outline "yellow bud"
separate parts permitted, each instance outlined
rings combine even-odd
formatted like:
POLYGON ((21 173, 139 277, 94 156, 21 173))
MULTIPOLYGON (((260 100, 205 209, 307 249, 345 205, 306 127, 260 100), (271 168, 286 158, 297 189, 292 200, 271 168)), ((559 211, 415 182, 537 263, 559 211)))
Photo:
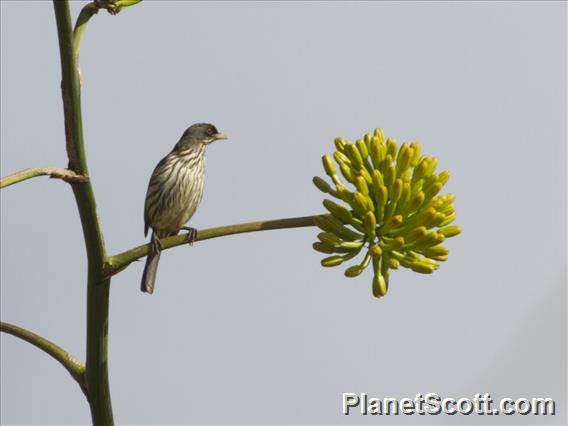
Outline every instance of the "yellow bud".
POLYGON ((427 176, 426 172, 428 168, 430 161, 430 157, 422 157, 422 158, 418 164, 414 169, 412 180, 413 182, 416 181, 425 176, 427 176))
POLYGON ((380 141, 378 142, 382 143, 385 141, 385 137, 382 129, 380 128, 376 128, 374 132, 374 137, 375 137, 380 141))
POLYGON ((340 198, 344 201, 349 204, 351 204, 352 198, 352 194, 343 184, 339 183, 336 184, 336 189, 340 198))
POLYGON ((340 205, 338 205, 333 215, 337 218, 344 223, 350 223, 353 218, 353 216, 350 211, 345 208, 344 206, 340 205))
POLYGON ((109 3, 115 7, 115 9, 114 13, 109 8, 109 13, 113 13, 112 14, 116 13, 120 12, 123 8, 127 7, 132 6, 142 1, 143 0, 118 0, 114 3, 109 3))
POLYGON ((315 186, 321 191, 325 193, 330 193, 332 190, 331 186, 323 179, 317 176, 315 176, 312 180, 315 186))
POLYGON ((337 172, 334 164, 330 156, 326 154, 322 158, 322 160, 325 171, 328 176, 333 177, 337 172))
MULTIPOLYGON (((366 233, 366 229, 363 224, 362 220, 359 219, 355 217, 351 216, 351 219, 349 223, 352 226, 358 231, 362 232, 364 234, 366 233)), ((350 212, 349 212, 350 214, 352 213, 350 212)))
POLYGON ((388 199, 388 192, 386 187, 384 186, 380 186, 378 191, 379 199, 380 206, 384 206, 386 203, 388 199))
POLYGON ((391 258, 389 257, 386 261, 387 266, 391 269, 398 269, 400 265, 400 263, 397 259, 391 258))
POLYGON ((390 155, 392 159, 396 158, 397 148, 397 143, 396 139, 392 138, 388 138, 386 142, 386 146, 387 150, 386 152, 387 156, 390 155))
POLYGON ((448 225, 453 222, 456 218, 456 213, 453 213, 453 214, 446 216, 446 217, 443 222, 438 226, 443 227, 444 227, 448 225))
POLYGON ((393 183, 396 176, 396 170, 391 158, 388 154, 385 160, 384 178, 385 186, 390 187, 393 183))
POLYGON ((370 154, 372 141, 373 137, 370 133, 366 133, 363 139, 365 145, 368 153, 369 156, 370 154))
POLYGON ((432 247, 431 247, 424 250, 424 253, 435 255, 447 255, 449 254, 449 250, 445 247, 440 245, 432 247))
POLYGON ((374 170, 372 178, 373 181, 372 186, 372 195, 376 210, 376 216, 378 221, 382 220, 384 214, 384 210, 383 208, 387 200, 388 194, 387 188, 384 185, 382 174, 378 170, 374 170))
POLYGON ((372 184, 374 188, 378 188, 385 185, 384 184, 383 176, 380 171, 375 169, 374 171, 373 169, 372 180, 372 184))
POLYGON ((379 257, 383 254, 382 249, 377 245, 373 245, 369 250, 370 255, 374 258, 379 257))
POLYGON ((331 232, 346 240, 360 240, 364 239, 364 235, 361 234, 343 225, 343 223, 333 215, 324 215, 320 216, 316 216, 314 219, 315 224, 325 231, 331 232), (320 221, 325 227, 323 229, 320 225, 316 220, 317 218, 321 218, 320 221))
POLYGON ((385 235, 389 234, 392 230, 398 228, 402 223, 402 216, 400 215, 396 215, 390 217, 386 219, 382 226, 379 227, 379 234, 384 236, 385 235))
POLYGON ((437 213, 435 209, 430 207, 419 212, 416 217, 416 224, 419 226, 425 226, 434 219, 434 218, 436 214, 437 213))
POLYGON ((369 195, 369 189, 366 180, 361 176, 357 176, 355 179, 354 183, 358 191, 364 194, 365 195, 369 195))
POLYGON ((332 201, 324 198, 323 204, 326 209, 334 216, 340 220, 341 222, 346 224, 351 222, 352 218, 352 215, 350 211, 342 205, 339 205, 332 201))
POLYGON ((393 249, 397 250, 402 248, 404 246, 405 242, 404 238, 399 236, 393 239, 392 244, 393 249))
POLYGON ((445 205, 453 203, 454 202, 456 197, 455 194, 449 193, 440 197, 444 204, 445 205))
POLYGON ((397 171, 397 175, 400 176, 408 169, 413 152, 412 148, 408 144, 404 143, 401 147, 398 153, 397 160, 397 166, 396 164, 397 171))
POLYGON ((445 220, 446 216, 443 214, 438 212, 434 217, 426 226, 429 228, 436 227, 434 226, 439 226, 445 220))
POLYGON ((343 152, 345 148, 346 142, 343 138, 339 137, 336 137, 334 141, 335 146, 338 151, 343 152))
POLYGON ((381 143, 377 137, 373 137, 370 146, 369 153, 371 157, 374 169, 379 169, 380 165, 384 160, 386 156, 386 148, 382 141, 381 143))
POLYGON ((326 219, 327 216, 330 216, 328 215, 319 215, 321 216, 317 216, 313 219, 316 226, 322 230, 326 232, 334 232, 334 228, 332 224, 329 223, 326 219))
POLYGON ((433 197, 442 189, 443 185, 441 182, 435 182, 424 189, 425 199, 429 199, 433 197))
POLYGON ((343 263, 344 259, 342 256, 338 255, 334 255, 325 258, 321 260, 321 265, 325 267, 330 267, 337 266, 343 263))
POLYGON ((455 213, 456 211, 455 207, 451 204, 449 204, 440 209, 440 213, 441 213, 445 216, 449 216, 455 213))
POLYGON ((364 246, 364 242, 360 241, 344 241, 339 243, 339 246, 344 248, 351 249, 359 249, 364 246))
POLYGON ((437 268, 432 265, 419 260, 414 261, 416 262, 411 263, 410 268, 414 271, 420 273, 428 274, 433 273, 436 269, 437 268))
POLYGON ((461 233, 461 227, 459 226, 454 225, 450 226, 447 226, 439 229, 438 232, 442 235, 447 238, 455 236, 461 233))
POLYGON ((427 230, 427 228, 423 226, 421 226, 414 229, 407 234, 405 238, 406 243, 409 244, 422 237, 426 234, 427 230))
POLYGON ((363 223, 365 227, 367 233, 368 239, 372 239, 375 237, 376 231, 376 219, 374 214, 372 211, 368 211, 365 215, 363 221, 363 223))
POLYGON ((443 186, 444 185, 446 184, 450 177, 450 175, 449 171, 445 170, 441 172, 440 172, 438 176, 439 182, 441 182, 443 186))
POLYGON ((399 178, 394 181, 390 193, 390 200, 394 203, 398 202, 401 196, 403 188, 403 184, 401 179, 399 178))
POLYGON ((360 154, 363 159, 367 158, 369 156, 369 152, 367 148, 367 146, 364 141, 359 139, 359 140, 356 141, 356 146, 359 151, 360 154))
POLYGON ((314 250, 326 254, 330 254, 334 253, 333 247, 327 244, 320 242, 314 242, 313 245, 314 250))
POLYGON ((421 145, 418 143, 412 143, 411 146, 413 149, 413 154, 409 164, 413 167, 414 167, 419 164, 420 159, 421 149, 421 145))
POLYGON ((340 169, 342 174, 347 181, 352 183, 355 181, 355 177, 353 175, 352 170, 350 167, 343 163, 340 164, 340 169))
POLYGON ((444 236, 436 232, 428 232, 423 236, 417 239, 412 245, 413 247, 418 248, 425 248, 437 245, 444 241, 444 236))
POLYGON ((322 232, 317 235, 318 238, 321 242, 332 246, 341 243, 341 240, 334 234, 330 232, 322 232))
POLYGON ((371 185, 372 183, 372 179, 371 175, 367 169, 366 167, 363 167, 355 172, 357 176, 362 176, 366 181, 368 185, 371 185))
POLYGON ((411 190, 411 186, 409 182, 404 182, 403 185, 402 192, 400 198, 400 203, 407 203, 410 195, 411 190))
POLYGON ((432 259, 438 261, 446 261, 449 257, 449 255, 431 255, 433 256, 428 256, 432 259))
POLYGON ((347 156, 341 152, 339 151, 335 151, 333 155, 334 155, 334 158, 338 164, 345 164, 349 166, 351 166, 351 162, 347 156))
POLYGON ((355 169, 360 169, 363 167, 363 163, 361 155, 359 151, 355 145, 351 144, 347 144, 346 147, 346 154, 349 158, 351 160, 352 164, 355 169))
POLYGON ((355 277, 361 274, 363 270, 364 269, 360 266, 358 265, 354 265, 347 268, 344 273, 346 277, 355 277))
POLYGON ((443 200, 442 196, 435 196, 427 203, 427 207, 429 207, 433 208, 438 211, 439 211, 443 208, 444 204, 444 200, 443 200))
POLYGON ((432 175, 436 168, 438 163, 438 159, 435 157, 431 157, 431 159, 426 170, 425 176, 429 176, 432 175))
POLYGON ((399 227, 402 223, 403 219, 401 215, 395 215, 386 220, 384 225, 382 227, 390 229, 399 227))
POLYGON ((359 213, 360 217, 364 217, 367 211, 373 210, 372 203, 369 198, 369 197, 360 192, 356 192, 353 196, 353 201, 352 206, 355 211, 359 213))
POLYGON ((383 236, 380 240, 379 244, 383 250, 384 251, 388 253, 388 252, 392 252, 394 250, 398 250, 402 248, 405 244, 405 241, 403 237, 397 237, 395 238, 383 236))
POLYGON ((378 298, 383 296, 387 293, 388 287, 386 280, 380 272, 376 272, 374 276, 372 289, 373 293, 374 296, 378 298))
POLYGON ((443 261, 447 260, 449 253, 449 251, 446 247, 439 245, 431 247, 425 249, 421 251, 423 255, 429 258, 436 260, 443 261))

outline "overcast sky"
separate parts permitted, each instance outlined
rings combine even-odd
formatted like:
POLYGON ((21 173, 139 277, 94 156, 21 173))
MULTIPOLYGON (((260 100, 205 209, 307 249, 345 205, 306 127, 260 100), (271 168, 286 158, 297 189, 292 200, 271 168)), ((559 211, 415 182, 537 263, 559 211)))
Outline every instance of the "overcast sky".
MULTIPOLYGON (((457 194, 456 207, 463 234, 447 242, 451 257, 430 277, 403 270, 393 272, 388 295, 379 301, 371 296, 371 272, 354 279, 345 278, 341 269, 323 269, 311 245, 318 231, 312 228, 238 235, 173 249, 163 253, 153 296, 138 291, 144 262, 135 263, 112 280, 109 349, 110 384, 117 424, 519 424, 566 424, 566 3, 521 2, 248 3, 144 2, 113 17, 102 11, 90 21, 82 48, 83 119, 90 172, 109 255, 143 243, 143 203, 150 172, 192 122, 210 121, 231 138, 208 147, 204 201, 189 224, 198 228, 323 212, 321 195, 310 182, 321 170, 320 155, 333 150, 333 137, 357 138, 379 126, 399 141, 416 140, 453 175, 444 191, 457 194), (342 392, 366 393, 375 397, 409 397, 430 392, 455 399, 489 392, 494 398, 551 397, 557 400, 557 417, 453 416, 344 417, 341 411, 342 392)), ((1 318, 46 336, 84 361, 85 335, 86 261, 80 225, 71 189, 62 182, 39 177, 1 191, 1 318)), ((1 1, 1 175, 32 166, 66 166, 55 15, 50 2, 1 1)), ((9 335, 1 335, 1 424, 89 424, 89 409, 79 388, 61 366, 39 350, 9 335)), ((74 18, 85 2, 73 2, 74 18)))

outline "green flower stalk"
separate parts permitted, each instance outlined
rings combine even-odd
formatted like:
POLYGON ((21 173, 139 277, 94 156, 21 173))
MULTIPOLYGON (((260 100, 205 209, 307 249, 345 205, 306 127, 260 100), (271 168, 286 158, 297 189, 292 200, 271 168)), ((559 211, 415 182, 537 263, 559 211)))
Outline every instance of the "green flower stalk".
POLYGON ((314 221, 323 232, 318 234, 318 241, 313 244, 313 249, 328 255, 320 263, 326 267, 338 266, 362 253, 364 257, 360 263, 349 266, 345 271, 346 277, 357 277, 371 264, 373 269, 372 291, 375 297, 381 297, 386 294, 389 284, 389 271, 401 266, 420 273, 433 273, 439 266, 439 262, 447 260, 450 251, 440 243, 461 232, 461 227, 450 224, 456 219, 453 194, 438 195, 451 174, 447 170, 435 174, 438 158, 421 155, 421 146, 417 143, 404 143, 399 147, 395 139, 385 139, 382 129, 376 129, 372 135, 368 133, 354 144, 342 138, 335 138, 336 151, 331 155, 323 155, 322 160, 325 173, 332 181, 331 186, 325 179, 315 176, 312 181, 319 190, 334 197, 337 201, 326 199, 322 202, 328 214, 316 217, 314 221))
POLYGON ((138 4, 143 0, 94 0, 92 3, 98 8, 103 8, 107 10, 110 14, 114 15, 120 12, 124 8, 132 6, 138 4))

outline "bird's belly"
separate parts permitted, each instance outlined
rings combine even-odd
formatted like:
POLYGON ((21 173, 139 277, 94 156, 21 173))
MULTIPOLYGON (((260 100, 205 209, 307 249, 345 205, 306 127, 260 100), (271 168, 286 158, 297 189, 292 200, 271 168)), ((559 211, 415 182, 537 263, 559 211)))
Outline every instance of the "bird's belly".
POLYGON ((160 204, 160 208, 150 213, 150 226, 161 235, 168 235, 175 234, 185 225, 195 212, 202 198, 203 192, 203 165, 199 164, 193 171, 195 173, 182 173, 177 176, 182 177, 175 182, 176 189, 169 191, 165 189, 160 204))
POLYGON ((177 233, 189 220, 193 216, 202 197, 202 187, 197 189, 197 191, 191 193, 190 196, 184 197, 180 202, 173 203, 167 206, 158 217, 156 217, 155 223, 152 224, 154 229, 158 229, 167 233, 177 233))

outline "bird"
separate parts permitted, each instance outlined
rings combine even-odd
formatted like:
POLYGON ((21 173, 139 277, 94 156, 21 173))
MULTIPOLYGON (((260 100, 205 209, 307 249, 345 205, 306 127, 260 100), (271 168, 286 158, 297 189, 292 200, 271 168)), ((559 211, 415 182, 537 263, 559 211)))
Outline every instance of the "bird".
POLYGON ((227 139, 226 135, 218 131, 214 125, 207 123, 196 123, 187 128, 171 152, 158 163, 151 176, 146 195, 144 209, 144 235, 147 236, 150 228, 152 229, 150 251, 147 257, 141 283, 141 291, 150 294, 154 291, 157 269, 162 248, 161 239, 170 236, 176 235, 182 230, 188 230, 188 240, 191 245, 197 236, 197 229, 184 226, 192 217, 201 201, 203 195, 204 181, 205 155, 206 147, 214 141, 227 139))

